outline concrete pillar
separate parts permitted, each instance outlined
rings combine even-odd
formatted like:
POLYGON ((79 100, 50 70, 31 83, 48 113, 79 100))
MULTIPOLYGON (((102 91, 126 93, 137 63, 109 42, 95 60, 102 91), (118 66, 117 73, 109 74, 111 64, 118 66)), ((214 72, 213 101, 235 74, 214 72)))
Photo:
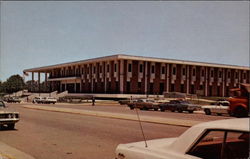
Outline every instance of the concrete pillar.
POLYGON ((38 92, 40 97, 41 87, 40 82, 41 78, 40 80, 41 75, 40 77, 41 73, 39 71, 38 74, 38 92))
POLYGON ((62 92, 62 83, 60 81, 60 92, 62 92))
POLYGON ((67 88, 67 82, 65 82, 65 89, 64 89, 66 92, 67 88))
POLYGON ((120 74, 120 78, 119 76, 120 82, 119 80, 120 84, 120 93, 124 93, 124 60, 120 60, 119 66, 120 72, 119 70, 120 74))
POLYGON ((46 80, 48 80, 48 76, 46 75, 48 75, 46 71, 45 74, 45 81, 44 79, 45 83, 46 91, 49 91, 47 89, 48 85, 48 81, 46 80))
POLYGON ((170 67, 168 63, 167 66, 167 71, 166 69, 167 76, 166 89, 167 94, 169 92, 169 88, 170 76, 169 71, 170 73, 170 67))
POLYGON ((40 72, 38 72, 38 82, 39 92, 39 94, 41 90, 40 89, 40 72))
POLYGON ((190 84, 189 82, 190 78, 189 71, 190 67, 191 66, 187 65, 186 73, 187 79, 186 80, 187 84, 186 89, 186 93, 189 94, 189 90, 190 84))
POLYGON ((76 84, 77 84, 75 79, 74 86, 74 91, 76 94, 76 84))
POLYGON ((80 93, 82 93, 82 78, 80 81, 80 93))
POLYGON ((31 87, 31 91, 34 91, 34 72, 32 72, 32 78, 31 87))

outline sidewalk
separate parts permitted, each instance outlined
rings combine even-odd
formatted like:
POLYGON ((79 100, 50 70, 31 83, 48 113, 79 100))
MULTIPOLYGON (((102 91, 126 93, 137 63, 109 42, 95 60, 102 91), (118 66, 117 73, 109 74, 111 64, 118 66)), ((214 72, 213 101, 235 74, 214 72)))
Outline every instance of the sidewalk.
POLYGON ((2 142, 0 142, 0 159, 35 159, 35 158, 25 153, 18 150, 17 149, 10 146, 2 142))
MULTIPOLYGON (((36 106, 25 105, 24 108, 40 110, 56 112, 67 113, 85 115, 92 116, 109 118, 118 119, 129 120, 134 121, 138 121, 138 117, 135 115, 118 113, 114 113, 98 111, 82 110, 70 108, 62 108, 45 106, 41 106, 35 105, 36 106)), ((140 115, 140 120, 143 122, 161 124, 170 125, 186 127, 190 127, 196 124, 201 123, 201 121, 189 120, 177 119, 169 118, 155 117, 143 115, 140 115)))

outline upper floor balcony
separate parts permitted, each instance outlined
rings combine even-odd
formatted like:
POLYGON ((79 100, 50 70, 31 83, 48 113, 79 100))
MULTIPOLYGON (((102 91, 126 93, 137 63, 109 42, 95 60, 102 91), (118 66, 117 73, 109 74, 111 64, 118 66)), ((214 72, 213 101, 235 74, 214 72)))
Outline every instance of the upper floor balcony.
POLYGON ((81 77, 81 75, 79 74, 72 74, 70 75, 52 75, 54 76, 50 75, 48 78, 48 81, 58 81, 67 80, 71 80, 80 79, 81 77))

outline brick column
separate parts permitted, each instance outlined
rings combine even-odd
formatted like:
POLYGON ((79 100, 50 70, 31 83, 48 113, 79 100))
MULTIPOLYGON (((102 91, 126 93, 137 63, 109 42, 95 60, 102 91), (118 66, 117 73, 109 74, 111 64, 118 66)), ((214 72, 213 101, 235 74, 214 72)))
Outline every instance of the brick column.
POLYGON ((187 78, 186 79, 187 84, 186 87, 186 93, 189 94, 189 87, 190 86, 189 79, 190 81, 189 77, 190 79, 189 70, 190 69, 189 65, 187 65, 186 74, 187 78))
POLYGON ((205 96, 208 96, 208 69, 209 68, 205 67, 205 96))
POLYGON ((225 71, 226 70, 222 69, 222 97, 226 96, 225 95, 225 71))
POLYGON ((167 94, 169 91, 169 86, 170 76, 169 72, 170 74, 170 67, 168 63, 167 65, 167 69, 166 67, 167 71, 166 69, 167 76, 166 89, 167 94))
POLYGON ((120 89, 120 93, 124 93, 124 60, 120 60, 119 67, 120 72, 119 70, 120 73, 119 75, 120 89))
POLYGON ((145 70, 145 92, 143 93, 147 94, 148 93, 147 89, 148 91, 147 84, 148 86, 147 80, 148 82, 148 69, 147 65, 148 67, 148 62, 145 62, 145 68, 144 66, 145 70))

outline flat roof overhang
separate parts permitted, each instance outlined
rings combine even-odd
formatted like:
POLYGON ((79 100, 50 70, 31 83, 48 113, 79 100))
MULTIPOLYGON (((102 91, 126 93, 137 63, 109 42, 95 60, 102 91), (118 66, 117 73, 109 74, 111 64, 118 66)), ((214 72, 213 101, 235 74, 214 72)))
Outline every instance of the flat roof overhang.
POLYGON ((223 64, 219 64, 202 62, 190 61, 180 60, 170 59, 160 58, 150 57, 136 56, 119 54, 117 55, 107 56, 89 59, 78 61, 66 63, 59 64, 41 67, 33 68, 29 69, 25 69, 23 72, 25 73, 30 72, 50 72, 50 70, 58 68, 70 66, 75 65, 89 64, 89 63, 106 61, 113 60, 135 60, 139 61, 156 62, 163 63, 176 64, 189 65, 198 66, 211 67, 224 68, 235 69, 246 70, 250 70, 250 68, 246 66, 229 65, 223 64))
POLYGON ((46 80, 49 81, 58 81, 69 80, 73 80, 80 79, 80 77, 62 77, 60 78, 53 78, 46 80))

